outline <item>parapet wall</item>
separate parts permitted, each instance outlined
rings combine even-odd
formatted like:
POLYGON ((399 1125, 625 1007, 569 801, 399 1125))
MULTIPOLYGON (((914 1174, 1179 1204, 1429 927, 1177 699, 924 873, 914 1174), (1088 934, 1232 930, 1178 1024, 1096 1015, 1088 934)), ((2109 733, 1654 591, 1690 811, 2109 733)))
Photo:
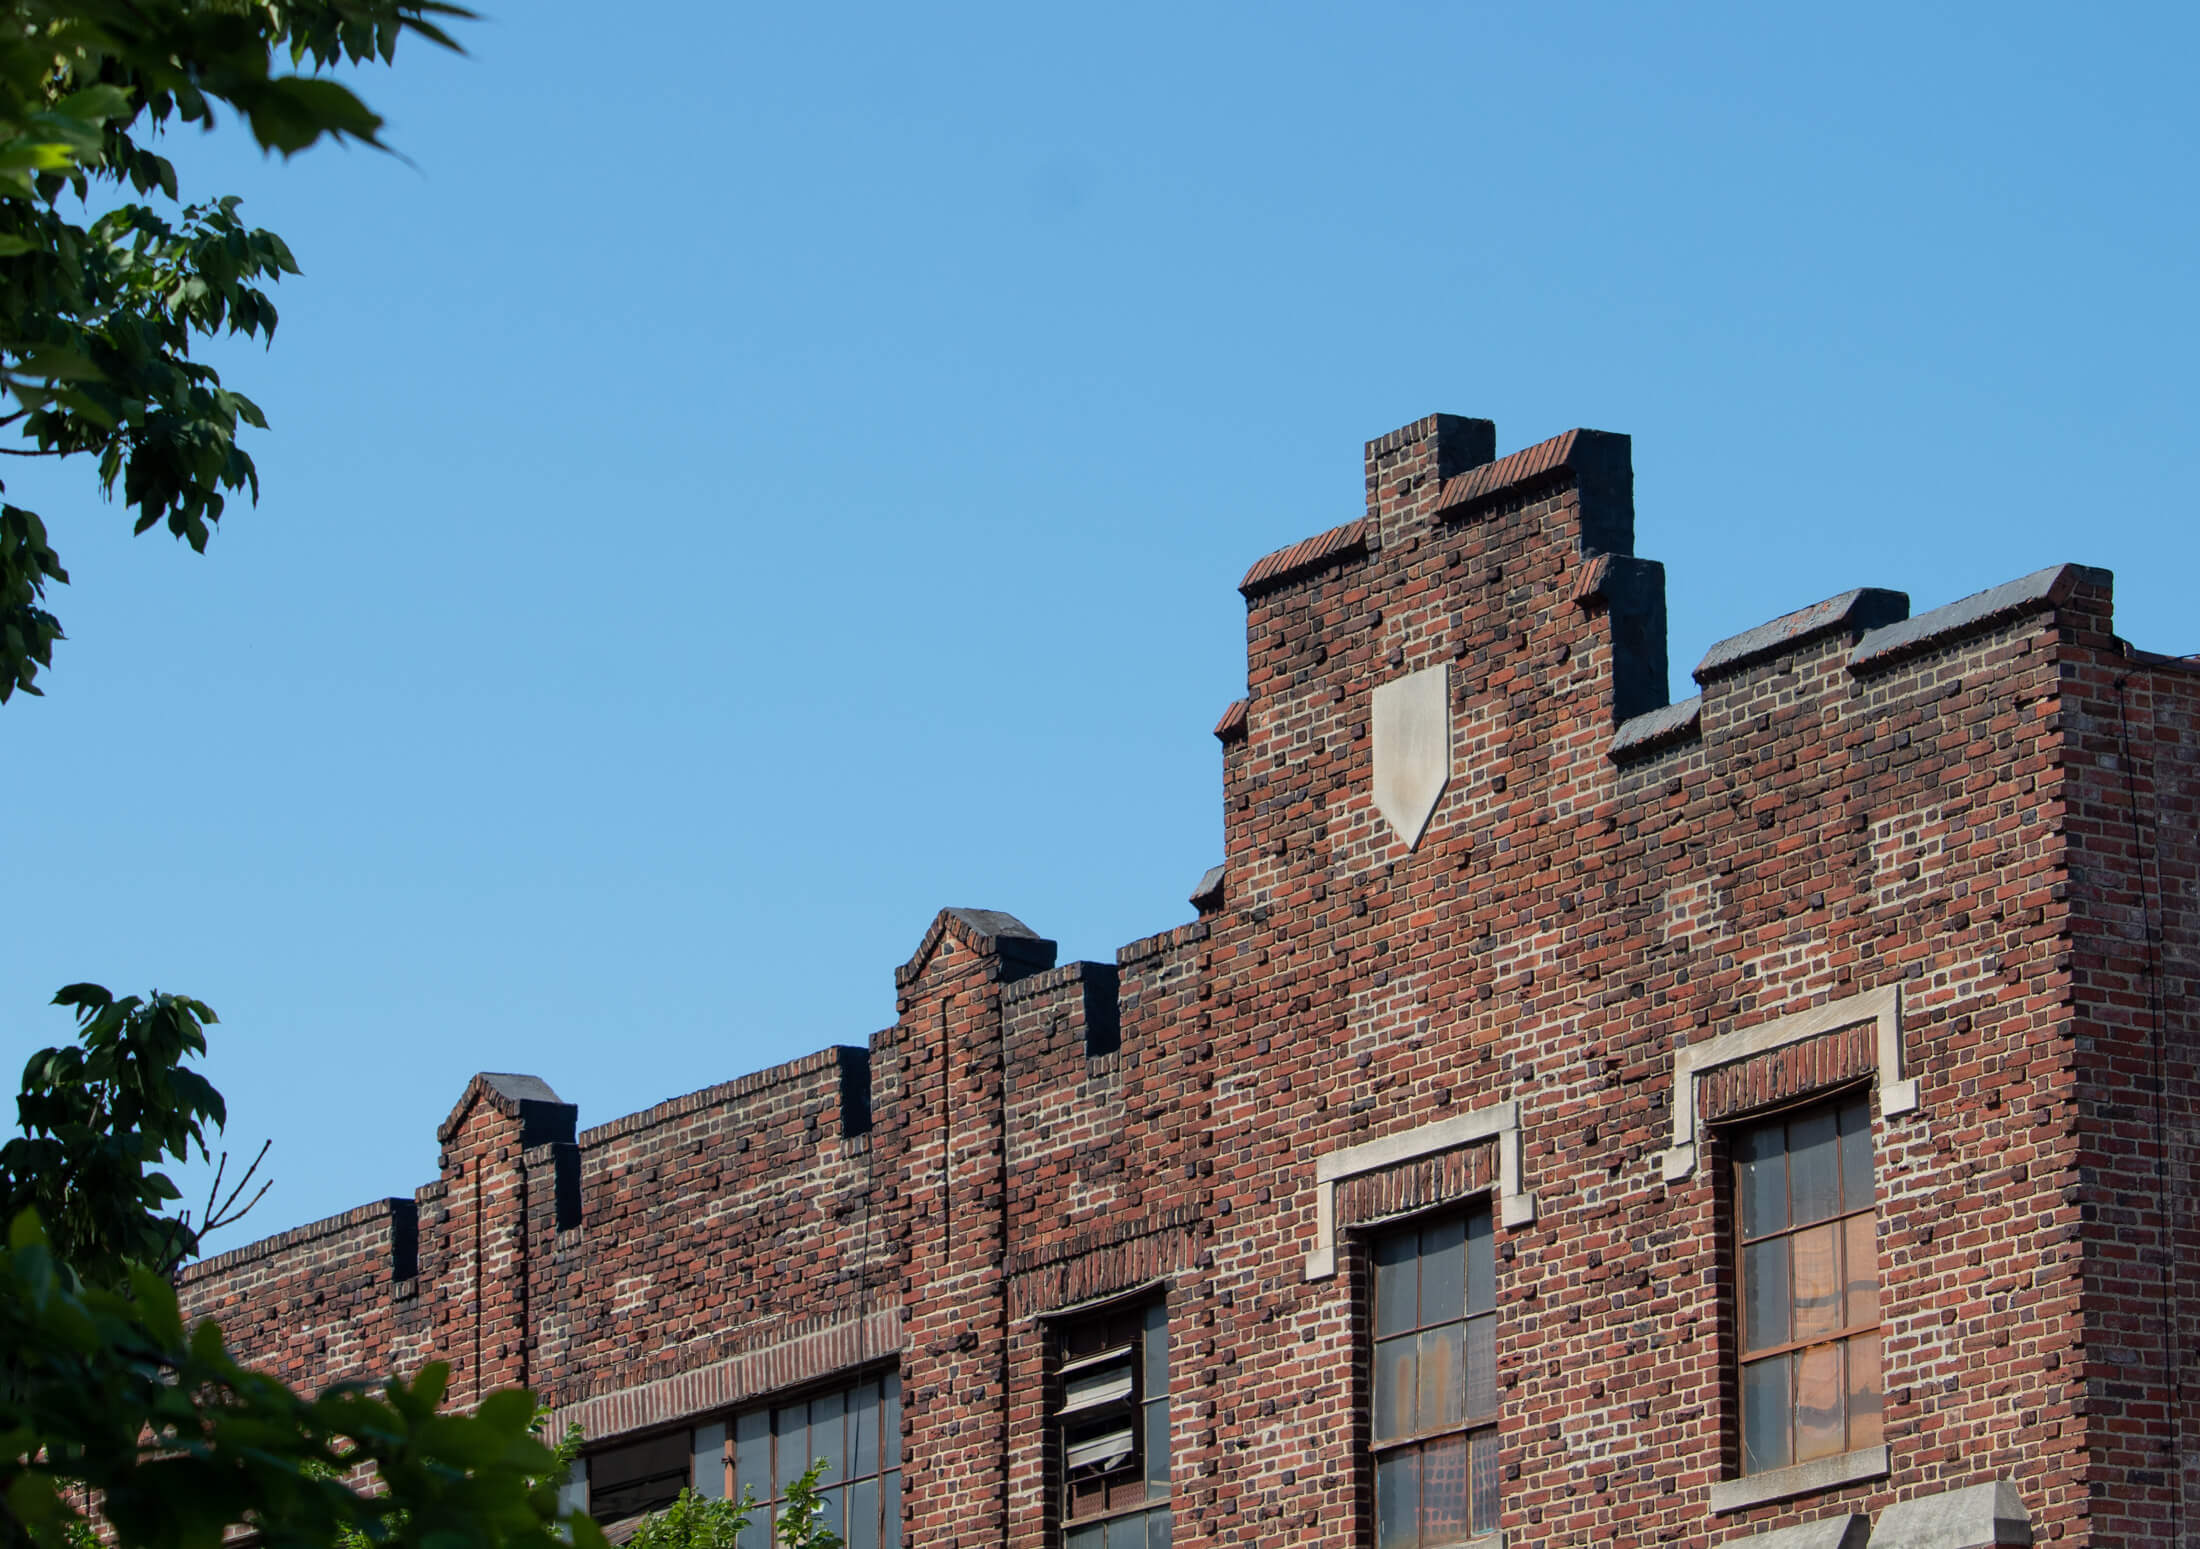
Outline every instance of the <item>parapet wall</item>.
POLYGON ((908 1543, 1051 1544, 1059 1467, 1045 1445, 1053 1318, 1126 1293, 1163 1297, 1170 1323, 1174 1540, 1360 1545, 1369 1524, 1367 1241, 1386 1222, 1486 1198, 1496 1216, 1506 1541, 1708 1543, 1855 1520, 2008 1483, 2041 1542, 2200 1543, 2200 1401, 2184 1373, 2200 1335, 2194 996, 2200 969, 2200 668, 2117 640, 2106 573, 2062 565, 1913 617, 1901 592, 1853 589, 1720 643, 1694 668, 1695 695, 1668 703, 1662 568, 1638 555, 1628 439, 1579 430, 1498 459, 1489 422, 1434 415, 1367 446, 1367 511, 1247 572, 1247 693, 1220 716, 1225 857, 1193 886, 1195 920, 1084 964, 999 911, 943 909, 895 976, 897 1021, 862 1047, 833 1049, 588 1130, 533 1077, 477 1077, 444 1127, 442 1176, 423 1190, 217 1258, 184 1274, 186 1301, 297 1382, 364 1375, 438 1354, 455 1361, 461 1395, 530 1382, 599 1440, 693 1422, 888 1362, 902 1375, 908 1543), (1738 1476, 1728 1124, 1833 1092, 1868 1094, 1877 1174, 1886 1447, 1807 1489, 1757 1494, 1738 1476))

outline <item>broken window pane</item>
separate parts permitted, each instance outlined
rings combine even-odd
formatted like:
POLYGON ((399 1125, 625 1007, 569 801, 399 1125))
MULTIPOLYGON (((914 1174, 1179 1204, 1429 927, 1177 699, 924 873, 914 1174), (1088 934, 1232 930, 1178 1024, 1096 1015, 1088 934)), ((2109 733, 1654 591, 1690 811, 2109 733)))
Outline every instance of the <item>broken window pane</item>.
POLYGON ((1784 1126, 1775 1124, 1744 1131, 1735 1147, 1736 1191, 1743 1238, 1750 1239, 1783 1229, 1787 1224, 1787 1195, 1784 1126))
POLYGON ((1778 1356, 1743 1366, 1741 1376, 1743 1472, 1754 1473, 1789 1466, 1789 1433, 1791 1394, 1788 1356, 1778 1356))
POLYGON ((1413 1451, 1403 1451, 1379 1459, 1376 1471, 1377 1549, 1419 1549, 1419 1458, 1413 1451))

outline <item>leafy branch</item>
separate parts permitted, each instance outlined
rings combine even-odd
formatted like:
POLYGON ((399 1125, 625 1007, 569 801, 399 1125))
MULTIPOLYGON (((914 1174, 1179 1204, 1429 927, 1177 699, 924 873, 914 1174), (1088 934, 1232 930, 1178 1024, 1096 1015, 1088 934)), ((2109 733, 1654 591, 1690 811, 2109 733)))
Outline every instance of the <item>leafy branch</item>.
MULTIPOLYGON (((267 288, 299 267, 279 235, 243 224, 233 196, 184 204, 175 165, 151 147, 172 124, 215 125, 220 107, 235 112, 264 150, 289 156, 327 137, 382 147, 382 121, 347 87, 318 73, 341 63, 390 62, 405 34, 457 51, 443 24, 472 14, 437 0, 0 0, 0 393, 16 405, 4 419, 27 443, 0 452, 26 458, 90 456, 100 491, 132 508, 138 534, 160 525, 202 552, 233 494, 259 495, 257 467, 239 442, 240 427, 266 429, 264 413, 190 353, 195 342, 227 333, 271 341, 279 318, 267 288), (83 210, 115 200, 83 224, 61 208, 66 197, 83 210), (173 215, 135 200, 158 197, 173 215)), ((19 690, 33 694, 63 631, 46 605, 49 587, 69 580, 38 514, 0 502, 0 703, 19 690)))

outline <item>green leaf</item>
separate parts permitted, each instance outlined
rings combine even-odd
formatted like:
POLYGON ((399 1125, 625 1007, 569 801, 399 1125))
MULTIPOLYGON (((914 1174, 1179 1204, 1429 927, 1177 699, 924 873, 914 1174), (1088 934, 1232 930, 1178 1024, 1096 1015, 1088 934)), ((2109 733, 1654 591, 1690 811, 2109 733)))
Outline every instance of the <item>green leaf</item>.
POLYGON ((238 102, 262 148, 280 151, 286 158, 309 146, 323 135, 349 136, 374 145, 383 121, 350 91, 336 82, 303 76, 287 76, 268 82, 264 87, 239 96, 238 102))
POLYGON ((96 122, 135 116, 128 93, 118 86, 103 83, 72 93, 54 104, 51 111, 63 116, 96 122))

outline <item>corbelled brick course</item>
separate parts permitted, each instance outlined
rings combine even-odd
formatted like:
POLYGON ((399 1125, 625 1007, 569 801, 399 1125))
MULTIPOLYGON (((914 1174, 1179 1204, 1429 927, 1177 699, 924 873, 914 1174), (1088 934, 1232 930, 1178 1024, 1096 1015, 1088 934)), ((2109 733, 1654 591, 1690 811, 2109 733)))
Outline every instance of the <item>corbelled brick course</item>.
POLYGON ((897 1022, 867 1041, 703 1090, 592 1130, 530 1077, 476 1077, 442 1131, 442 1177, 426 1187, 188 1269, 184 1297, 254 1357, 304 1384, 451 1359, 460 1397, 529 1382, 600 1441, 694 1421, 860 1370, 897 1365, 904 1399, 905 1543, 944 1548, 1057 1544, 1046 1426, 1051 1314, 1150 1287, 1169 1308, 1174 1542, 1341 1548, 1372 1543, 1367 1227, 1518 1186, 1496 1234, 1504 1542, 1510 1546, 1793 1541, 2014 1542, 2200 1546, 2200 1143, 2200 663, 2137 651, 2114 636, 2108 575, 2064 565, 1914 618, 1901 594, 1865 588, 1795 611, 1712 649, 1695 700, 1667 705, 1662 569, 1638 557, 1627 438, 1577 430, 1499 460, 1489 422, 1434 415, 1368 445, 1366 513, 1247 572, 1247 693, 1220 720, 1226 856, 1199 884, 1200 920, 1074 965, 1010 915, 943 910, 896 976, 897 1022), (1872 1093, 1885 1354, 1885 1469, 1738 1505, 1734 1268, 1725 1124, 1831 1091, 1872 1093), (1373 806, 1369 699, 1375 686, 1436 666, 1446 670, 1452 762, 1427 834, 1409 850, 1373 806), (1509 1103, 1518 1127, 1322 1182, 1321 1157, 1509 1103), (1876 1022, 1840 1024, 1692 1071, 1678 1055, 1849 1001, 1899 1005, 1895 1071, 1876 1022), (1334 1232, 1337 1274, 1309 1269, 1321 1233, 1334 1232))

